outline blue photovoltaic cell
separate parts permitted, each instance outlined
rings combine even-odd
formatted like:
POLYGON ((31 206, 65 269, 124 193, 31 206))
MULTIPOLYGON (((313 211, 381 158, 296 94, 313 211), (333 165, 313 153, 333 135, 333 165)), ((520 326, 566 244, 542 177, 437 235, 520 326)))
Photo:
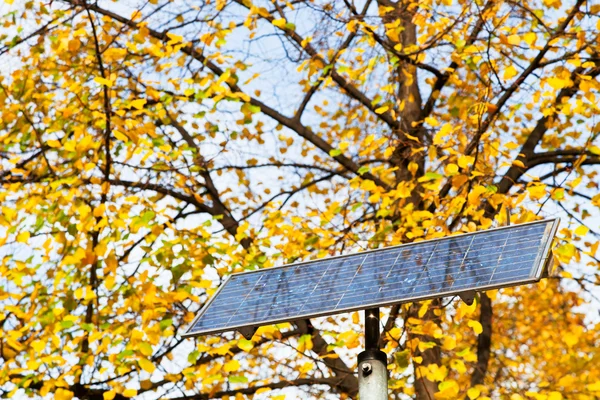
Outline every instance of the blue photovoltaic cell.
POLYGON ((443 296, 467 291, 488 289, 538 281, 549 258, 551 242, 558 225, 558 220, 555 219, 420 242, 331 258, 232 275, 203 309, 185 335, 188 336, 219 332, 292 320, 443 296))

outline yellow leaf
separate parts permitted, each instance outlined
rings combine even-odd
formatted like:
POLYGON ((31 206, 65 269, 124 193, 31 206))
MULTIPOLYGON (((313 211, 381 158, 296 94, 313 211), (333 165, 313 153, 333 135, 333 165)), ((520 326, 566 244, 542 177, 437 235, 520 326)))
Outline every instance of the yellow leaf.
POLYGON ((536 43, 537 37, 536 33, 532 32, 527 32, 523 37, 524 41, 530 46, 531 46, 536 43))
POLYGON ((600 381, 599 381, 592 384, 587 385, 586 388, 587 390, 592 391, 600 391, 600 381))
POLYGON ((284 400, 286 396, 287 395, 279 395, 271 397, 272 400, 284 400))
POLYGON ((346 25, 346 29, 351 32, 356 32, 357 27, 358 23, 359 22, 355 19, 351 19, 349 23, 346 25))
POLYGON ((364 180, 361 184, 361 189, 367 191, 371 191, 377 188, 377 187, 373 181, 371 180, 364 180))
POLYGON ((49 140, 46 142, 49 147, 54 148, 60 148, 61 146, 61 145, 60 141, 56 140, 49 140))
POLYGON ((182 43, 183 41, 183 36, 177 35, 173 33, 168 32, 166 35, 168 36, 170 40, 169 40, 168 44, 171 45, 178 43, 182 43))
POLYGON ((483 186, 479 185, 474 187, 468 195, 467 197, 468 199, 468 203, 472 205, 476 205, 479 203, 481 195, 486 192, 486 188, 483 186))
POLYGON ((458 167, 456 164, 452 163, 447 165, 446 165, 444 170, 447 175, 453 175, 457 173, 458 171, 458 167))
POLYGON ((240 365, 239 361, 235 360, 230 360, 229 362, 225 363, 224 367, 223 367, 225 372, 234 372, 239 370, 240 366, 240 365))
POLYGON ((600 155, 600 147, 596 146, 590 146, 588 150, 593 154, 596 155, 600 155))
POLYGON ((154 372, 156 368, 154 364, 152 362, 145 358, 141 358, 143 359, 139 359, 138 362, 139 366, 145 371, 149 373, 153 373, 154 372))
POLYGON ((13 4, 14 0, 4 0, 6 4, 10 4, 9 5, 13 4))
POLYGON ((560 392, 554 391, 550 393, 548 397, 548 400, 562 400, 563 398, 562 394, 560 392))
POLYGON ((444 137, 448 135, 452 132, 452 125, 448 123, 445 123, 436 134, 434 137, 433 143, 436 145, 440 145, 445 143, 444 137))
POLYGON ((563 79, 556 77, 551 77, 546 81, 550 86, 556 90, 562 89, 566 87, 568 87, 572 85, 572 81, 569 79, 563 79))
POLYGON ((128 398, 135 397, 137 394, 137 390, 135 389, 127 389, 121 394, 125 397, 130 397, 128 398))
POLYGON ((94 291, 89 288, 87 288, 84 297, 85 300, 91 300, 96 298, 96 295, 94 291))
POLYGON ((204 289, 211 288, 213 285, 213 281, 211 280, 201 280, 198 286, 201 288, 206 288, 204 289))
POLYGON ((575 234, 579 236, 584 236, 588 234, 589 230, 589 228, 583 225, 581 225, 575 230, 575 234))
POLYGON ((509 44, 514 45, 519 45, 521 40, 520 36, 515 34, 509 36, 508 39, 509 44))
POLYGON ((425 123, 426 123, 433 127, 436 127, 440 125, 438 120, 435 118, 430 116, 424 119, 425 123))
POLYGON ((471 387, 467 392, 467 397, 468 395, 469 399, 473 400, 480 396, 481 392, 478 388, 474 387, 471 387))
POLYGON ((119 60, 123 59, 126 55, 127 53, 127 49, 110 48, 106 50, 105 50, 103 54, 103 56, 106 60, 111 61, 119 60))
POLYGON ((129 142, 129 137, 124 134, 121 132, 117 130, 114 130, 113 133, 116 139, 120 140, 124 142, 129 142))
POLYGON ((450 363, 451 368, 457 371, 458 373, 463 374, 467 371, 466 367, 463 361, 458 359, 452 359, 450 363))
POLYGON ((63 388, 58 388, 54 394, 54 399, 57 400, 70 400, 74 397, 74 393, 68 390, 62 389, 63 388))
POLYGON ((31 345, 35 351, 35 352, 39 353, 43 351, 45 347, 45 343, 39 340, 35 340, 31 345))
POLYGON ((101 85, 104 85, 108 87, 112 87, 113 83, 111 80, 106 79, 102 77, 98 77, 94 78, 94 80, 95 82, 101 85))
POLYGON ((508 142, 503 146, 510 150, 518 149, 519 145, 513 142, 508 142))
POLYGON ((254 346, 253 342, 249 340, 243 339, 242 339, 238 341, 237 346, 241 349, 247 352, 249 352, 254 346))
POLYGON ((105 278, 104 283, 105 287, 109 290, 111 290, 115 285, 115 280, 114 276, 110 275, 105 278))
POLYGON ((17 211, 12 208, 6 207, 1 207, 1 211, 4 218, 8 221, 12 221, 17 214, 17 211))
POLYGON ((443 342, 442 346, 444 350, 451 350, 455 348, 456 346, 456 340, 454 337, 450 336, 445 336, 443 342))
POLYGON ((338 336, 338 341, 343 343, 350 348, 353 348, 358 346, 358 335, 354 330, 351 330, 344 332, 338 336))
POLYGON ((474 163, 475 159, 473 156, 467 156, 463 155, 459 157, 458 162, 459 167, 463 168, 467 168, 474 163))
POLYGON ((587 253, 594 257, 600 244, 600 241, 596 241, 595 243, 590 246, 590 251, 587 253))
POLYGON ((529 193, 529 197, 534 200, 538 200, 542 198, 546 195, 546 185, 541 184, 539 185, 533 185, 528 187, 527 190, 529 193))
POLYGON ((413 176, 413 178, 418 170, 419 165, 416 163, 411 161, 408 166, 408 170, 410 171, 413 176))
POLYGON ((566 183, 573 188, 574 188, 580 184, 582 180, 582 178, 583 177, 579 176, 571 182, 566 183))
POLYGON ((566 344, 570 347, 571 347, 577 344, 579 340, 578 336, 571 332, 568 332, 563 335, 563 339, 566 344))
POLYGON ((301 365, 299 369, 301 373, 307 373, 313 369, 314 368, 314 364, 311 362, 307 362, 302 365, 301 365))
POLYGON ((103 399, 106 400, 111 400, 115 398, 116 394, 116 392, 112 390, 103 393, 103 399))
POLYGON ((24 232, 19 233, 16 238, 17 242, 23 243, 27 243, 27 242, 30 237, 30 232, 26 231, 22 231, 24 232))
POLYGON ((555 188, 554 190, 553 188, 551 195, 552 199, 556 200, 560 200, 564 199, 565 189, 563 188, 555 188))
POLYGON ((411 134, 405 133, 404 132, 405 137, 407 137, 409 139, 417 142, 420 143, 420 141, 418 137, 410 135, 411 134))
POLYGON ((471 327, 476 334, 481 334, 483 329, 482 330, 482 326, 480 322, 475 320, 471 320, 469 321, 468 322, 468 326, 471 327))
POLYGON ((560 276, 561 276, 565 278, 573 278, 573 276, 571 272, 567 271, 562 271, 560 272, 560 276))
POLYGON ((449 380, 442 382, 438 385, 439 391, 438 393, 435 393, 434 397, 437 399, 456 399, 459 391, 459 387, 457 382, 453 380, 449 380))
POLYGON ((519 73, 513 65, 510 65, 509 67, 505 69, 503 77, 504 80, 509 80, 516 76, 519 73))
POLYGON ((387 110, 388 112, 389 107, 387 106, 384 106, 380 107, 376 109, 375 108, 375 113, 380 114, 382 114, 386 112, 387 110))
POLYGON ((147 102, 146 99, 138 99, 136 100, 135 100, 130 103, 130 107, 136 108, 137 110, 141 110, 147 102))
POLYGON ((555 253, 556 254, 564 259, 569 260, 576 254, 576 249, 574 245, 570 243, 566 243, 566 244, 560 246, 556 248, 555 253))
POLYGON ((279 18, 281 19, 274 19, 272 22, 273 25, 279 28, 284 28, 286 24, 286 20, 283 18, 279 18))

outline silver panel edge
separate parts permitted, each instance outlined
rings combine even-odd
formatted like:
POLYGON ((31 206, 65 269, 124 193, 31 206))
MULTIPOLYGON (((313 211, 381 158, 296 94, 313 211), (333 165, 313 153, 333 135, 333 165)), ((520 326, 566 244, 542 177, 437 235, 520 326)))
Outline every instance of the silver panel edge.
POLYGON ((543 274, 545 269, 549 268, 548 263, 549 257, 552 257, 551 251, 552 244, 557 231, 560 224, 560 218, 555 218, 551 226, 546 243, 541 252, 541 258, 538 265, 533 277, 540 279, 543 274))
POLYGON ((327 316, 362 310, 375 307, 383 307, 398 304, 403 304, 418 301, 452 296, 467 292, 474 291, 478 292, 483 291, 504 288, 513 286, 519 283, 526 284, 539 282, 539 278, 527 278, 498 284, 486 285, 478 287, 461 289, 455 292, 447 292, 436 295, 427 295, 411 297, 400 300, 365 304, 358 307, 350 307, 342 309, 311 314, 296 315, 292 317, 288 317, 284 319, 276 319, 263 321, 259 325, 255 324, 245 324, 227 327, 225 329, 198 331, 191 333, 186 333, 181 337, 191 337, 235 331, 240 328, 247 327, 265 326, 295 321, 297 320, 327 316))
POLYGON ((233 275, 229 275, 210 298, 207 301, 195 317, 186 330, 184 334, 181 335, 181 337, 188 337, 195 336, 195 334, 189 331, 194 327, 197 322, 204 314, 216 298, 217 296, 223 289, 231 279, 233 275))

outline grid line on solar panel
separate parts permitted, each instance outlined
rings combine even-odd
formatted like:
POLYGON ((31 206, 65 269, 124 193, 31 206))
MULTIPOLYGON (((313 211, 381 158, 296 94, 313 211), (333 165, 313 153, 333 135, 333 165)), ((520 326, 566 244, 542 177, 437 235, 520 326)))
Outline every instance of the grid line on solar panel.
POLYGON ((372 304, 390 304, 415 298, 436 297, 458 291, 504 285, 508 282, 534 281, 538 278, 535 274, 540 268, 538 264, 545 263, 551 240, 558 224, 556 219, 536 223, 450 237, 309 262, 231 276, 202 311, 187 333, 220 331, 241 327, 286 320, 295 315, 299 318, 327 312, 334 313, 363 308, 372 304))

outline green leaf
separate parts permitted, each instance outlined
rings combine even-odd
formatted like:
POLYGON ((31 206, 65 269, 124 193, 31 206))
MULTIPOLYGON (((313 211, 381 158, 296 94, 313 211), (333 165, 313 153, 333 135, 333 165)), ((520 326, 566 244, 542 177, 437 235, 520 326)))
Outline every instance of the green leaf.
POLYGON ((301 338, 298 339, 298 343, 301 344, 308 340, 311 340, 312 338, 313 337, 309 334, 305 334, 299 337, 301 338))
POLYGON ((142 216, 142 221, 147 224, 152 221, 155 217, 156 215, 153 211, 149 210, 150 211, 146 211, 142 216))
POLYGON ((364 175, 362 174, 366 173, 370 171, 370 168, 366 166, 361 166, 363 167, 360 167, 358 171, 357 171, 359 175, 364 175))
POLYGON ((307 247, 315 244, 319 241, 319 237, 315 235, 308 238, 304 241, 304 246, 307 247))
POLYGON ((67 320, 63 320, 65 321, 61 321, 60 324, 63 329, 67 329, 73 326, 74 325, 73 321, 67 320))
POLYGON ((228 380, 230 383, 247 383, 248 381, 248 379, 246 377, 242 376, 230 376, 229 375, 228 380))
POLYGON ((329 152, 329 154, 330 156, 335 157, 341 154, 343 152, 339 149, 334 149, 329 152))
POLYGON ((172 326, 173 322, 172 319, 164 319, 166 320, 162 320, 159 324, 160 329, 163 330, 171 326, 172 326))
POLYGON ((399 367, 403 369, 405 369, 409 366, 410 362, 410 351, 409 349, 405 349, 404 351, 398 352, 394 354, 394 360, 395 364, 399 367))
POLYGON ((442 175, 437 173, 431 172, 427 172, 426 174, 418 179, 419 182, 423 182, 440 179, 443 177, 442 175))
POLYGON ((131 356, 134 354, 133 350, 128 349, 123 351, 117 355, 117 359, 120 361, 124 359, 126 357, 131 356))
POLYGON ((193 350, 188 356, 188 362, 192 364, 196 362, 196 361, 199 357, 200 356, 200 352, 196 350, 193 350))

